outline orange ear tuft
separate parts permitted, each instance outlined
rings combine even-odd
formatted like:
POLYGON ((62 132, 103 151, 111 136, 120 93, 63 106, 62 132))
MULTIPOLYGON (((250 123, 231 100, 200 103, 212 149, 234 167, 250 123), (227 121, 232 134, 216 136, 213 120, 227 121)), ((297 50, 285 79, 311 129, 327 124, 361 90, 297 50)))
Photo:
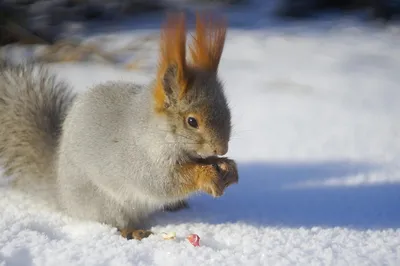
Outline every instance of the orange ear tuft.
POLYGON ((158 71, 157 79, 157 83, 154 94, 157 106, 162 109, 166 95, 163 86, 163 81, 164 75, 168 68, 173 65, 176 66, 176 81, 183 91, 186 87, 187 79, 186 52, 186 32, 185 17, 183 13, 178 14, 169 14, 161 32, 160 45, 160 51, 158 71))
POLYGON ((225 20, 221 19, 218 21, 212 19, 211 16, 201 15, 198 12, 196 15, 196 31, 193 45, 190 46, 190 50, 193 63, 197 67, 212 71, 217 72, 219 64, 223 50, 225 42, 226 34, 226 25, 225 20))

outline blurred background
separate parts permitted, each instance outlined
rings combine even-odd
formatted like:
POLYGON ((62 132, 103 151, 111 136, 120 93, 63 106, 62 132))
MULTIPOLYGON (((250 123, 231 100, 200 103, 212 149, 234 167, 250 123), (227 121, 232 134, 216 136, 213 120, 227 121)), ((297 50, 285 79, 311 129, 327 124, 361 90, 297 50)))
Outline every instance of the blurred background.
MULTIPOLYGON (((111 33, 144 29, 157 31, 166 11, 175 10, 183 10, 187 12, 192 12, 196 9, 210 9, 222 11, 228 16, 230 28, 249 29, 268 28, 287 23, 294 25, 303 25, 304 21, 318 21, 321 17, 333 27, 344 18, 350 18, 362 23, 369 23, 373 26, 394 23, 400 11, 400 0, 0 0, 0 52, 2 57, 10 56, 12 52, 8 48, 21 44, 28 44, 36 48, 40 47, 40 51, 34 50, 24 51, 25 56, 31 56, 43 61, 72 61, 90 57, 109 62, 118 61, 114 55, 101 49, 98 45, 93 44, 82 46, 82 39, 94 34, 105 32, 111 33)), ((125 49, 131 52, 137 49, 137 43, 125 49)), ((145 37, 140 43, 146 42, 145 37)))

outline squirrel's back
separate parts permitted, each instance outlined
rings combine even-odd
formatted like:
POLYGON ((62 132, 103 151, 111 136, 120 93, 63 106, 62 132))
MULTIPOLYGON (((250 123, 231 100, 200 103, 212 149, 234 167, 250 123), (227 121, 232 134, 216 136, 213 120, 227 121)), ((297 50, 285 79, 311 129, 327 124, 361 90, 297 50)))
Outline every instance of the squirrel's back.
POLYGON ((75 96, 67 85, 59 81, 42 66, 34 64, 13 64, 5 62, 0 62, 0 160, 5 176, 10 176, 14 178, 14 184, 16 188, 23 189, 32 185, 50 185, 55 182, 54 169, 54 160, 61 128, 65 115, 75 96))

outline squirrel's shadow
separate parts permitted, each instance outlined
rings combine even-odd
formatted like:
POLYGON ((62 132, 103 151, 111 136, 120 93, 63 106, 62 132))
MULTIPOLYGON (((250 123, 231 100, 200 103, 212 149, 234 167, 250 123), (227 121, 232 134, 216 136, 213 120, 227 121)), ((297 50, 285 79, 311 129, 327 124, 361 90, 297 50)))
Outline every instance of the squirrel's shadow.
POLYGON ((323 181, 329 178, 340 179, 351 175, 364 174, 377 170, 377 166, 366 163, 336 162, 326 162, 322 163, 284 163, 280 164, 264 163, 239 163, 240 180, 239 184, 228 187, 224 196, 215 199, 207 195, 198 195, 189 200, 190 208, 172 213, 159 213, 154 218, 158 225, 192 222, 215 224, 241 222, 254 225, 296 227, 311 227, 315 226, 330 227, 338 226, 363 229, 374 228, 400 228, 400 184, 377 184, 346 186, 342 185, 289 188, 300 182, 309 181, 323 181))

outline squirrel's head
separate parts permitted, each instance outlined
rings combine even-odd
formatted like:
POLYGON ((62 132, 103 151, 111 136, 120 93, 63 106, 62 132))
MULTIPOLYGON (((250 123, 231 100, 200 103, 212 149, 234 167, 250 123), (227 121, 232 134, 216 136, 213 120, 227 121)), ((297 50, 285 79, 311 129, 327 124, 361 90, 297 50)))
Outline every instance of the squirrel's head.
POLYGON ((189 65, 186 61, 186 39, 185 20, 183 14, 168 17, 166 25, 162 32, 160 61, 156 85, 154 91, 155 108, 157 113, 164 116, 176 138, 176 140, 185 151, 191 155, 205 157, 216 155, 223 155, 227 153, 231 130, 231 115, 223 89, 217 74, 218 67, 225 42, 226 28, 222 21, 217 23, 209 17, 197 15, 194 42, 190 49, 192 61, 189 65))

